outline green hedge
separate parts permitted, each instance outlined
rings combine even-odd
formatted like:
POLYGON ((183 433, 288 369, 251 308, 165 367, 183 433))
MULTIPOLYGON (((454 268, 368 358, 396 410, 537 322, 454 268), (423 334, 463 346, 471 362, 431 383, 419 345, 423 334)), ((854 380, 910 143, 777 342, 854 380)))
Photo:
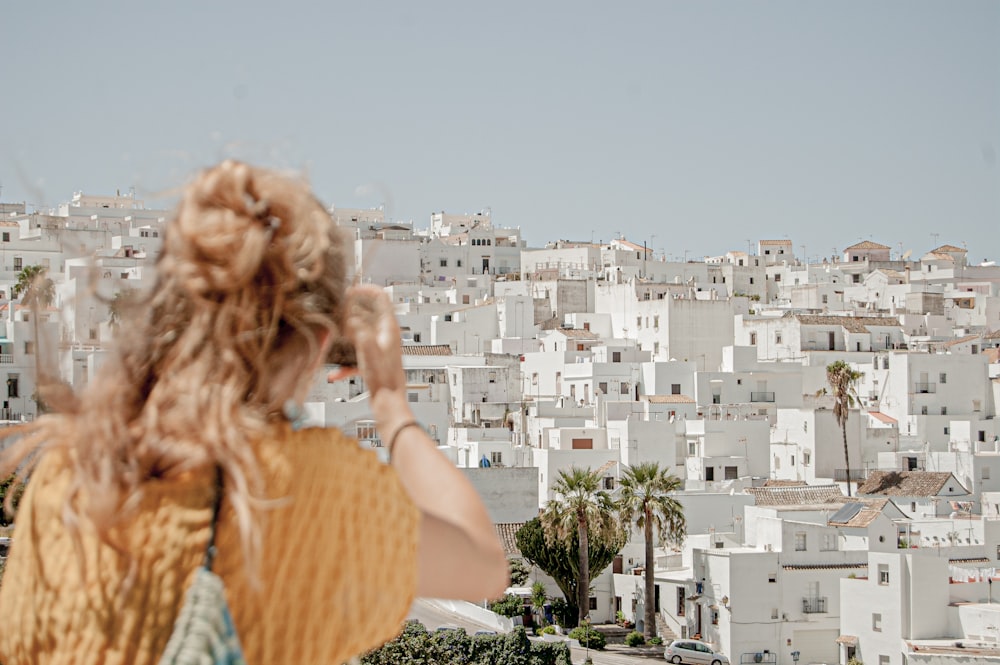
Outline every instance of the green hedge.
POLYGON ((599 650, 603 650, 606 645, 606 639, 603 634, 588 625, 584 625, 571 630, 568 638, 577 640, 581 646, 599 650))
POLYGON ((420 622, 408 621, 402 633, 394 640, 362 657, 360 662, 365 665, 571 665, 569 648, 563 643, 531 642, 522 627, 517 627, 509 634, 469 636, 463 629, 438 631, 429 633, 420 622))

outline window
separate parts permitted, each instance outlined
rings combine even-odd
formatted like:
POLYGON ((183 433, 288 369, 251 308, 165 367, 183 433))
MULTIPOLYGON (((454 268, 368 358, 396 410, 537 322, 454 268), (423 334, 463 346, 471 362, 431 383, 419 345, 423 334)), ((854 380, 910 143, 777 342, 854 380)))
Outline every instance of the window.
POLYGON ((878 581, 879 585, 889 585, 889 570, 887 564, 878 564, 878 581))
MULTIPOLYGON (((680 586, 676 587, 676 615, 679 617, 684 616, 685 608, 685 588, 680 586)), ((997 550, 1000 550, 999 546, 997 550)))
POLYGON ((673 383, 675 384, 671 384, 671 394, 674 395, 680 395, 681 393, 681 384, 673 383))
POLYGON ((603 480, 603 486, 605 490, 613 491, 615 486, 615 481, 614 477, 606 476, 603 480))
POLYGON ((749 279, 749 284, 753 285, 754 283, 754 278, 752 277, 750 278, 749 279))
POLYGON ((612 354, 612 362, 616 363, 620 363, 621 361, 621 352, 619 351, 613 351, 612 354))
POLYGON ((19 397, 19 374, 8 374, 7 384, 8 390, 8 397, 19 397))
POLYGON ((23 269, 23 261, 22 257, 14 257, 13 262, 13 271, 19 271, 23 269))
POLYGON ((750 335, 750 345, 756 345, 757 343, 757 333, 755 332, 751 332, 750 335))
POLYGON ((948 383, 947 382, 947 374, 945 373, 940 373, 939 376, 939 383, 944 384, 948 383))
POLYGON ((496 465, 503 465, 503 460, 502 453, 500 450, 491 452, 490 460, 491 464, 496 465))
POLYGON ((10 240, 10 233, 8 232, 3 232, 2 235, 2 241, 5 242, 9 242, 10 240))
POLYGON ((712 609, 712 624, 714 625, 718 625, 719 621, 719 613, 718 609, 712 609))
POLYGON ((447 259, 442 257, 439 261, 440 267, 447 267, 447 259))
POLYGON ((724 474, 725 480, 734 480, 738 478, 738 468, 735 466, 724 466, 724 474))
POLYGON ((782 342, 782 333, 779 331, 775 333, 775 344, 781 344, 782 342))
POLYGON ((795 535, 795 551, 806 551, 807 547, 807 534, 804 532, 797 532, 795 535))
POLYGON ((715 481, 714 474, 714 466, 707 466, 705 469, 705 480, 711 482, 715 481))
POLYGON ((872 613, 872 630, 875 632, 882 632, 882 617, 880 613, 872 613))
POLYGON ((688 456, 697 456, 698 446, 697 441, 688 441, 688 456))
POLYGON ((97 328, 91 327, 88 331, 89 340, 97 340, 98 338, 98 333, 97 328))
POLYGON ((944 436, 945 435, 949 435, 950 433, 950 427, 946 426, 943 429, 944 436))
POLYGON ((621 382, 620 385, 620 390, 619 394, 623 395, 627 395, 629 391, 629 384, 626 382, 621 382))
POLYGON ((608 387, 607 382, 599 382, 598 387, 599 392, 602 394, 607 394, 607 389, 608 387))
POLYGON ((24 341, 24 353, 27 355, 34 355, 34 341, 24 341))
POLYGON ((890 665, 890 656, 881 654, 878 656, 879 660, 879 665, 890 665))
POLYGON ((768 578, 768 582, 771 583, 776 583, 776 579, 777 577, 776 573, 769 573, 768 578))
POLYGON ((418 394, 415 392, 408 392, 407 395, 408 402, 415 403, 413 402, 418 402, 418 394))
POLYGON ((823 304, 828 304, 828 296, 827 294, 823 294, 821 299, 823 304))
POLYGON ((771 613, 771 619, 774 620, 778 619, 778 608, 772 608, 771 613))
POLYGON ((359 421, 356 425, 356 438, 361 442, 367 442, 370 447, 374 448, 384 446, 377 432, 374 421, 359 421))
POLYGON ((654 329, 658 330, 659 328, 659 317, 658 315, 654 315, 654 329))
POLYGON ((808 466, 810 464, 811 460, 811 452, 807 450, 808 451, 803 451, 803 464, 804 466, 808 466))
POLYGON ((456 267, 462 267, 462 261, 461 259, 457 259, 456 262, 456 267))
POLYGON ((942 415, 947 415, 947 408, 946 406, 942 406, 940 409, 941 416, 942 415))
POLYGON ((592 610, 598 610, 597 597, 591 596, 589 599, 589 609, 592 610))
POLYGON ((822 550, 827 551, 837 551, 837 534, 832 532, 829 533, 824 533, 822 540, 822 550))

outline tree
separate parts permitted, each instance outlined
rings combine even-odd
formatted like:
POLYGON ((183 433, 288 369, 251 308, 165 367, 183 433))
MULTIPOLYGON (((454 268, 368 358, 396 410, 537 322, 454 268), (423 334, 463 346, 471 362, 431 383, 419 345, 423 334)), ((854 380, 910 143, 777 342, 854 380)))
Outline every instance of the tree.
MULTIPOLYGON (((47 277, 47 268, 39 265, 31 265, 25 267, 19 272, 13 289, 15 294, 21 294, 21 304, 32 309, 32 318, 34 338, 35 372, 35 379, 39 388, 43 388, 50 379, 49 373, 43 370, 41 358, 41 343, 39 329, 39 311, 52 305, 55 300, 55 287, 53 281, 47 277)), ((40 398, 44 397, 39 389, 35 391, 37 409, 41 411, 44 403, 40 398)))
POLYGON ((15 296, 23 293, 21 300, 22 305, 33 307, 48 307, 55 301, 55 287, 53 281, 47 277, 47 269, 39 265, 31 265, 23 268, 18 274, 14 289, 15 296))
POLYGON ((687 532, 683 506, 669 494, 682 488, 682 481, 659 466, 656 462, 638 464, 627 468, 620 481, 620 492, 617 503, 620 517, 625 522, 643 531, 645 545, 644 580, 645 584, 644 631, 646 637, 656 636, 655 607, 654 548, 653 544, 654 530, 661 543, 668 541, 679 545, 687 532))
MULTIPOLYGON (((516 543, 523 557, 530 563, 537 566, 555 581, 569 606, 567 614, 571 617, 579 616, 577 585, 579 578, 579 549, 575 534, 568 542, 552 541, 546 537, 540 518, 534 518, 523 525, 515 535, 516 543)), ((596 574, 608 567, 624 545, 626 538, 624 530, 620 529, 607 543, 599 537, 591 537, 588 550, 589 570, 596 574)), ((557 603, 553 602, 554 611, 557 603)))
POLYGON ((846 470, 847 495, 851 497, 851 485, 849 452, 846 427, 850 409, 858 402, 856 391, 856 385, 863 375, 849 366, 846 362, 839 360, 828 365, 826 369, 826 375, 830 390, 834 398, 834 416, 842 432, 846 470))
POLYGON ((548 502, 541 516, 542 523, 547 540, 567 542, 575 536, 578 543, 579 555, 578 559, 577 604, 580 622, 589 614, 590 561, 589 554, 590 540, 592 536, 605 542, 613 542, 622 530, 615 514, 613 501, 609 493, 601 488, 601 477, 597 472, 574 466, 567 471, 562 470, 552 487, 558 498, 548 502))

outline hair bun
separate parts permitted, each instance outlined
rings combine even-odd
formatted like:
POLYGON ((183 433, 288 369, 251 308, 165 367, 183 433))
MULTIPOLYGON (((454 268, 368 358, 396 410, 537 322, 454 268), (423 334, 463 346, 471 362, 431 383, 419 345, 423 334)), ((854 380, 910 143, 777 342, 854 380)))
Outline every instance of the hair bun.
POLYGON ((190 292, 202 296, 236 291, 245 288, 262 273, 263 263, 268 262, 269 282, 283 290, 296 288, 299 283, 315 279, 323 268, 322 261, 324 253, 329 247, 328 235, 322 224, 302 223, 315 214, 326 215, 304 184, 230 159, 201 173, 188 188, 179 209, 173 233, 167 236, 168 255, 173 257, 175 269, 190 292))

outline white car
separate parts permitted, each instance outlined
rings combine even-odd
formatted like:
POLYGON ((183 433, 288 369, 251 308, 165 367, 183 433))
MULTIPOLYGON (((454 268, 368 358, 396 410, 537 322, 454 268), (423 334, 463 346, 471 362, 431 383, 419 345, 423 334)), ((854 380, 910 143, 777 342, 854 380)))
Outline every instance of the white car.
POLYGON ((672 642, 666 648, 664 652, 665 659, 675 664, 685 663, 713 665, 729 665, 729 660, 727 656, 712 649, 708 644, 694 640, 679 639, 672 642))

